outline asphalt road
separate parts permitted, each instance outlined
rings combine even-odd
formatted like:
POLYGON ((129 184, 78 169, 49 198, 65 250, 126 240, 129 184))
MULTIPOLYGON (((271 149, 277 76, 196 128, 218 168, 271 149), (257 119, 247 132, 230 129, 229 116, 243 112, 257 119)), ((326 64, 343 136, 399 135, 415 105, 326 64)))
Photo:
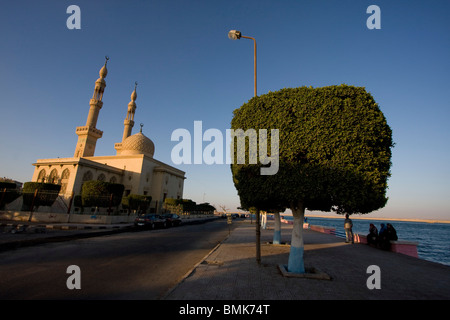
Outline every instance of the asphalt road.
POLYGON ((229 231, 229 226, 224 218, 211 222, 164 229, 135 232, 130 232, 71 241, 45 244, 0 253, 0 299, 26 300, 33 299, 159 299, 219 243, 225 239, 229 231), (81 289, 68 289, 67 279, 71 284, 80 283, 81 289), (68 266, 79 266, 79 272, 68 271, 68 266))

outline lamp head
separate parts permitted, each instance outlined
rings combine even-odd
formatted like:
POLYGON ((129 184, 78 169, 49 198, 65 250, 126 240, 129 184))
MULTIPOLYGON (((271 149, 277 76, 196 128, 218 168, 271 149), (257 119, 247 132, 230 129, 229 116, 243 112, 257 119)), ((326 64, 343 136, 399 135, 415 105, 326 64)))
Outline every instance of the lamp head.
POLYGON ((234 40, 240 39, 241 37, 241 32, 236 30, 230 30, 228 34, 229 39, 234 40))

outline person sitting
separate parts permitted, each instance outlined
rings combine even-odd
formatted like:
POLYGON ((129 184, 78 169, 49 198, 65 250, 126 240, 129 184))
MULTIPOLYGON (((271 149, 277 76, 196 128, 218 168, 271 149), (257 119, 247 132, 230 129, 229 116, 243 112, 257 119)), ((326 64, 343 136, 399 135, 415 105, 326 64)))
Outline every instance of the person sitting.
POLYGON ((381 223, 380 227, 381 226, 379 233, 380 238, 383 234, 385 230, 386 232, 386 227, 384 223, 381 223))
POLYGON ((394 227, 389 223, 387 224, 386 233, 387 237, 390 241, 394 241, 398 240, 398 238, 397 233, 394 227))
POLYGON ((370 245, 375 245, 376 247, 378 240, 378 231, 375 225, 371 223, 369 229, 369 233, 367 236, 367 243, 370 245))
POLYGON ((381 227, 379 232, 378 243, 379 248, 383 249, 384 250, 389 250, 390 248, 390 242, 388 236, 387 229, 384 223, 381 223, 381 227))

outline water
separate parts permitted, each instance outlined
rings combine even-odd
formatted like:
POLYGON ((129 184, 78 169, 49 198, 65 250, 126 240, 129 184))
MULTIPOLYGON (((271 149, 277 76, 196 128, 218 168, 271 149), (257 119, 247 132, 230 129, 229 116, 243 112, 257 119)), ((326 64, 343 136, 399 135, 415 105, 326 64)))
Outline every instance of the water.
MULTIPOLYGON (((409 222, 401 221, 371 220, 366 220, 352 219, 353 223, 353 232, 365 235, 369 234, 369 224, 372 223, 380 230, 380 223, 391 223, 396 230, 397 234, 399 240, 418 242, 418 252, 419 258, 439 263, 450 266, 450 224, 442 223, 409 222)), ((336 236, 345 238, 344 223, 344 219, 340 218, 328 218, 308 217, 307 220, 312 225, 318 225, 336 228, 336 236)), ((292 216, 284 215, 286 220, 292 219, 292 216)))

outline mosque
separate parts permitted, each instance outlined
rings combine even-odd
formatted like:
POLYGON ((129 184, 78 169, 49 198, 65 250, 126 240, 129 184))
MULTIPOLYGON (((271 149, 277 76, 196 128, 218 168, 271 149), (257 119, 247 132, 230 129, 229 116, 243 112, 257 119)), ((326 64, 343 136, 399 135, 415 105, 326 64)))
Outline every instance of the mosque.
MULTIPOLYGON (((68 205, 73 196, 81 194, 82 183, 89 180, 97 180, 123 184, 125 188, 124 196, 131 194, 148 195, 152 197, 151 212, 160 212, 165 199, 169 198, 182 199, 185 176, 185 172, 164 163, 153 158, 155 147, 154 142, 142 133, 142 124, 139 132, 132 135, 137 97, 136 88, 137 82, 131 96, 131 100, 128 105, 124 126, 122 141, 115 144, 116 156, 94 156, 97 140, 102 137, 103 132, 96 127, 98 117, 103 104, 102 99, 106 85, 107 67, 108 57, 101 69, 95 85, 93 96, 90 102, 90 108, 85 126, 76 127, 76 132, 78 139, 73 157, 69 158, 45 159, 40 159, 33 163, 35 170, 31 181, 52 183, 61 185, 60 198, 68 205)), ((78 209, 72 208, 72 213, 78 209)))

